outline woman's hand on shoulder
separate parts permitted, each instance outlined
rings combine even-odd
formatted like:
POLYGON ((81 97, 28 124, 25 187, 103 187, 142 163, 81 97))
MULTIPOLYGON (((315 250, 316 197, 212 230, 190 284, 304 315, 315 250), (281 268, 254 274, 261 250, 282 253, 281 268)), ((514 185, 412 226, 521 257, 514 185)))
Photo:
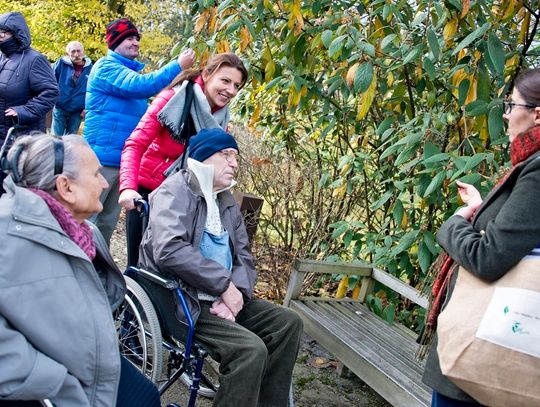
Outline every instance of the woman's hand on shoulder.
POLYGON ((135 209, 134 200, 135 199, 141 199, 142 197, 138 192, 132 189, 124 189, 120 194, 118 202, 121 206, 128 210, 130 210, 135 209))

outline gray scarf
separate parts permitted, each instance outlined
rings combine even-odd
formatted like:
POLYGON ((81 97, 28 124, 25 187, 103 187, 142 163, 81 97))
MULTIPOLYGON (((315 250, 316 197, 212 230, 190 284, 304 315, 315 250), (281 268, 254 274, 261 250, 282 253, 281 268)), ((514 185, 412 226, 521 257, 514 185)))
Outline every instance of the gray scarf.
MULTIPOLYGON (((197 132, 205 128, 222 128, 226 130, 230 117, 228 106, 223 107, 212 114, 211 109, 206 96, 199 85, 196 82, 193 87, 194 95, 190 110, 190 114, 192 118, 197 132)), ((181 118, 184 107, 186 95, 186 88, 188 81, 184 81, 179 85, 174 88, 175 94, 160 111, 158 115, 158 121, 171 132, 173 139, 180 139, 180 135, 182 128, 181 118)))

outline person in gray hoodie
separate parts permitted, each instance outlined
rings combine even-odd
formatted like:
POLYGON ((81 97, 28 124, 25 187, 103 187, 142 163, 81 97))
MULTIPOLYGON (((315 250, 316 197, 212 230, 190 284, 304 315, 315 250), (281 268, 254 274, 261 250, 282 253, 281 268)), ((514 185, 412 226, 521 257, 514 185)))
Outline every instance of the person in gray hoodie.
POLYGON ((19 401, 48 399, 58 407, 98 407, 127 406, 156 407, 160 405, 158 390, 125 359, 120 357, 117 335, 112 313, 123 302, 126 288, 124 278, 116 266, 101 235, 86 219, 92 214, 101 210, 100 193, 108 186, 100 171, 99 161, 89 146, 80 136, 69 135, 59 139, 45 134, 19 137, 8 153, 9 174, 4 183, 7 192, 0 199, 0 312, 0 406, 27 405, 19 401))

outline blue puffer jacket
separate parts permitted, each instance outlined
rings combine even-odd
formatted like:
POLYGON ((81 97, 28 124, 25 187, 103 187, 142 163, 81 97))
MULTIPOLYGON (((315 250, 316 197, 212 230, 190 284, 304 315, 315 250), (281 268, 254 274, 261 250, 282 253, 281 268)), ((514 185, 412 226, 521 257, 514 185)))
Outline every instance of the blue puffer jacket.
POLYGON ((75 70, 72 62, 70 58, 65 56, 56 61, 53 67, 54 71, 60 90, 60 97, 56 105, 56 107, 68 112, 81 112, 85 107, 85 100, 86 88, 89 75, 92 68, 92 61, 87 57, 85 57, 85 63, 81 74, 76 82, 74 81, 73 76, 75 70))
POLYGON ((0 52, 0 144, 5 139, 8 129, 15 124, 28 126, 21 131, 28 132, 35 130, 45 131, 45 117, 48 111, 52 109, 58 97, 58 86, 51 67, 46 57, 30 47, 31 39, 29 28, 22 14, 18 12, 11 12, 0 15, 0 29, 10 31, 19 43, 17 51, 8 56, 0 52), (17 117, 5 116, 5 111, 8 107, 17 111, 17 117))
POLYGON ((166 86, 180 73, 181 69, 176 60, 171 62, 159 70, 143 75, 137 73, 144 68, 144 64, 138 61, 129 59, 109 50, 108 55, 97 61, 91 71, 88 82, 86 95, 84 136, 104 166, 119 167, 121 154, 125 141, 134 129, 147 109, 147 99, 160 91, 166 86))

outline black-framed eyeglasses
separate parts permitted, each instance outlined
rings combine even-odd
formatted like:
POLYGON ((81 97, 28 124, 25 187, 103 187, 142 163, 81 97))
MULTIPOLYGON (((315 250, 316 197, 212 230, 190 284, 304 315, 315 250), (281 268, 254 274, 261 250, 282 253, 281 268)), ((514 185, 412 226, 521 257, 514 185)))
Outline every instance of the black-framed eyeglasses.
POLYGON ((0 31, 0 38, 4 38, 8 32, 9 31, 1 30, 0 31))
POLYGON ((513 107, 524 107, 529 109, 533 109, 537 107, 537 106, 526 104, 515 103, 510 101, 503 101, 503 110, 505 114, 510 114, 512 111, 513 107))
POLYGON ((239 157, 239 156, 235 151, 229 150, 225 150, 227 151, 220 151, 225 157, 228 163, 232 163, 234 159, 235 160, 238 161, 239 157))

